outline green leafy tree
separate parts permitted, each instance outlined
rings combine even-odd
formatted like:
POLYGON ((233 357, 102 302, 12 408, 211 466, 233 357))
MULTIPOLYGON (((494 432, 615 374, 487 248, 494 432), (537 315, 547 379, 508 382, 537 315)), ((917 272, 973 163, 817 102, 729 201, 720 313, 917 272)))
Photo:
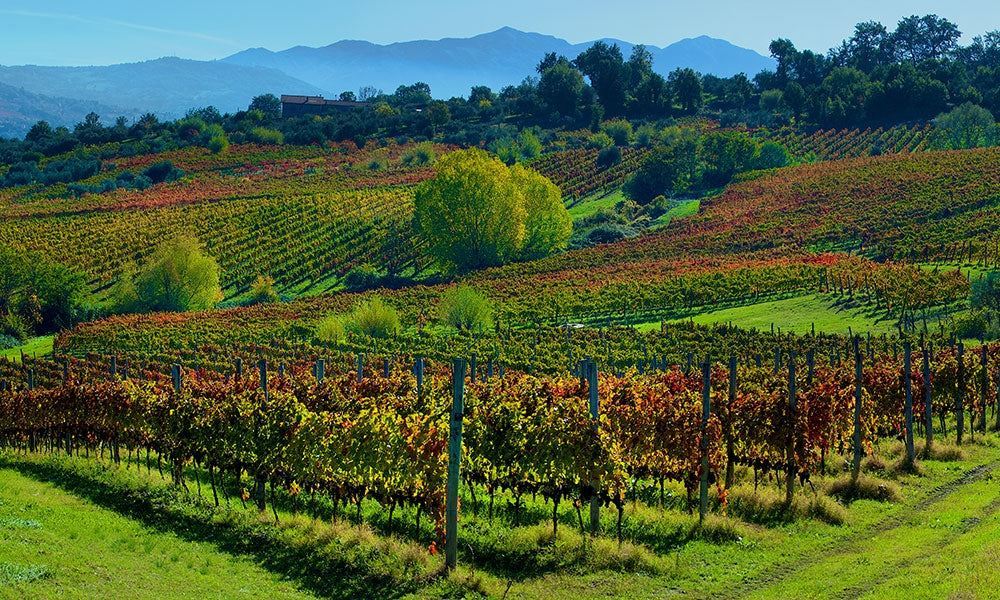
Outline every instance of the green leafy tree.
POLYGON ((933 121, 937 128, 937 142, 940 147, 952 149, 963 149, 996 145, 1000 139, 1000 130, 991 112, 986 109, 971 103, 965 103, 944 114, 940 115, 933 121))
POLYGON ((185 311, 211 308, 224 298, 219 283, 219 266, 215 259, 206 254, 197 238, 190 236, 181 236, 160 246, 136 276, 135 289, 140 305, 147 311, 185 311))
POLYGON ((621 50, 617 44, 610 45, 599 40, 575 59, 574 64, 588 77, 607 116, 618 116, 623 114, 630 80, 630 67, 624 60, 621 50))
POLYGON ((572 116, 579 112, 585 85, 582 74, 572 66, 565 57, 561 57, 554 64, 543 71, 538 86, 538 94, 541 100, 556 113, 563 116, 572 116))
POLYGON ((267 118, 273 120, 281 117, 281 102, 279 98, 273 94, 269 93, 256 96, 252 99, 248 109, 250 111, 256 110, 261 112, 267 118))
POLYGON ((541 256, 563 248, 568 240, 567 223, 571 224, 557 187, 536 172, 516 165, 512 168, 480 149, 474 148, 444 155, 437 163, 434 177, 418 186, 415 196, 415 231, 427 242, 429 254, 446 270, 461 271, 503 264, 522 256, 541 256))
POLYGON ((510 170, 513 185, 522 191, 524 199, 526 236, 521 253, 522 258, 529 259, 540 258, 565 249, 572 234, 572 220, 563 202, 559 188, 548 179, 534 170, 518 164, 513 166, 510 170))
POLYGON ((989 310, 995 313, 1000 313, 1000 273, 996 272, 991 272, 983 278, 972 283, 971 290, 970 302, 973 308, 980 308, 989 310))
POLYGON ((676 98, 680 104, 684 112, 689 113, 695 112, 703 104, 702 87, 701 80, 697 73, 691 68, 678 68, 671 72, 667 78, 673 90, 676 98))
POLYGON ((415 229, 428 243, 430 252, 446 270, 464 270, 499 265, 512 260, 523 246, 525 237, 525 211, 523 194, 512 183, 509 169, 499 160, 480 149, 473 148, 444 155, 437 163, 435 177, 418 186, 415 196, 415 229))

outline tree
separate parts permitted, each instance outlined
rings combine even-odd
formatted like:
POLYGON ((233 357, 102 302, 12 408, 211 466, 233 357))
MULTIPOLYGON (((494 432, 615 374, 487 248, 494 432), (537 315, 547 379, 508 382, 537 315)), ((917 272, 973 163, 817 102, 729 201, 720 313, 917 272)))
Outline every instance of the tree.
POLYGON ((205 253, 199 241, 194 236, 181 236, 161 245, 145 264, 135 279, 135 290, 140 306, 149 311, 184 311, 210 309, 223 298, 219 280, 219 266, 215 259, 205 253))
POLYGON ((965 103, 944 114, 939 115, 934 121, 939 133, 939 143, 942 147, 950 149, 961 149, 996 145, 1000 140, 1000 130, 991 112, 986 109, 971 103, 965 103))
POLYGON ((1000 313, 1000 273, 995 272, 991 272, 983 278, 972 283, 971 289, 970 302, 973 308, 981 308, 1000 313))
POLYGON ((526 248, 532 255, 555 250, 565 243, 560 226, 565 212, 558 189, 538 174, 521 167, 510 169, 495 157, 478 148, 449 153, 437 161, 434 178, 419 184, 415 194, 415 231, 427 242, 429 252, 444 269, 461 271, 503 264, 522 255, 526 248))
POLYGON ((254 97, 249 105, 248 111, 258 110, 268 119, 280 119, 282 108, 280 99, 273 94, 268 93, 260 95, 254 97))
POLYGON ((569 61, 563 57, 542 73, 538 86, 538 94, 542 101, 560 115, 565 116, 573 116, 579 111, 582 93, 585 86, 582 74, 570 65, 569 61))
POLYGON ((353 91, 348 90, 340 93, 338 99, 339 101, 344 102, 357 102, 357 97, 353 91))
POLYGON ((630 67, 625 63, 621 50, 617 44, 608 45, 604 42, 598 41, 575 59, 574 64, 582 73, 588 77, 607 116, 619 116, 623 114, 627 96, 627 91, 630 78, 630 67))
POLYGON ((526 236, 521 253, 522 258, 530 260, 544 257, 561 250, 565 249, 572 234, 572 220, 563 202, 559 188, 548 179, 532 169, 516 164, 510 170, 513 185, 521 190, 524 198, 526 218, 525 224, 526 236))
POLYGON ((623 191, 626 197, 639 204, 647 204, 658 196, 686 189, 695 175, 698 151, 698 141, 697 134, 690 130, 684 130, 674 127, 678 131, 666 133, 670 139, 665 140, 663 145, 656 147, 643 158, 637 171, 628 179, 623 187, 623 191))
POLYGON ((961 35, 956 25, 947 20, 932 14, 921 17, 913 15, 899 21, 895 30, 892 35, 892 42, 897 60, 901 61, 908 61, 915 66, 924 60, 944 58, 957 47, 957 41, 961 35))
POLYGON ((669 74, 668 79, 673 89, 675 96, 680 103, 684 112, 691 113, 695 112, 702 104, 703 100, 702 95, 702 86, 699 75, 691 68, 677 68, 669 74))

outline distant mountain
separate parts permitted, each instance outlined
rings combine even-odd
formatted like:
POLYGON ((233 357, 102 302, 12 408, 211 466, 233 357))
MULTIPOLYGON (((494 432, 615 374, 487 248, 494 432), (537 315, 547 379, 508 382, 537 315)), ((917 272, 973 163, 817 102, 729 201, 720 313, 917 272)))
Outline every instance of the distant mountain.
POLYGON ((8 85, 0 84, 0 137, 11 138, 22 138, 34 124, 41 120, 47 121, 52 127, 65 126, 72 129, 75 124, 83 121, 88 113, 93 112, 104 116, 103 122, 107 125, 112 124, 114 117, 121 116, 134 117, 141 113, 92 101, 47 96, 30 92, 8 85))
MULTIPOLYGON (((430 84, 433 97, 467 96, 473 85, 486 85, 497 91, 507 84, 516 84, 535 73, 535 67, 547 52, 555 52, 572 59, 591 46, 593 42, 574 44, 552 36, 524 32, 506 27, 493 32, 468 38, 447 38, 436 41, 417 41, 380 45, 362 41, 345 40, 320 48, 300 46, 277 52, 261 48, 250 49, 225 58, 221 62, 243 66, 272 68, 323 89, 331 96, 369 84, 391 93, 399 86, 421 81, 430 84)), ((703 36, 679 41, 664 48, 646 46, 654 58, 654 70, 665 75, 678 67, 690 67, 701 73, 727 77, 742 72, 751 77, 763 69, 775 69, 774 61, 751 50, 738 47, 724 40, 703 36)), ((605 42, 618 44, 627 60, 634 44, 606 38, 605 42)), ((286 93, 305 93, 287 89, 286 93)))
POLYGON ((0 66, 0 83, 44 96, 63 97, 120 108, 98 112, 106 123, 118 115, 151 112, 170 118, 181 116, 189 109, 212 105, 224 113, 246 108, 253 97, 265 93, 281 94, 293 90, 307 94, 320 94, 323 90, 275 70, 216 61, 198 61, 175 58, 162 58, 149 61, 108 66, 82 67, 0 66))
MULTIPOLYGON (((0 66, 0 136, 22 136, 33 123, 43 119, 55 126, 76 124, 90 111, 97 112, 108 125, 120 114, 131 118, 149 111, 163 118, 177 118, 190 109, 211 105, 226 113, 245 108, 253 97, 263 93, 337 96, 341 92, 371 85, 390 93, 400 86, 422 81, 430 85, 433 97, 467 96, 473 85, 487 85, 496 91, 536 74, 535 67, 548 51, 574 58, 594 43, 571 44, 559 38, 507 28, 469 38, 448 38, 436 41, 415 41, 381 45, 360 41, 341 41, 322 48, 299 46, 278 52, 260 48, 249 49, 218 61, 198 61, 167 57, 138 63, 84 67, 0 66)), ((727 76, 742 72, 752 76, 764 68, 774 69, 774 60, 724 41, 704 36, 686 39, 662 48, 647 46, 654 58, 654 70, 665 75, 677 67, 690 67, 702 73, 727 76)), ((634 45, 620 40, 604 39, 619 45, 627 59, 634 45)))

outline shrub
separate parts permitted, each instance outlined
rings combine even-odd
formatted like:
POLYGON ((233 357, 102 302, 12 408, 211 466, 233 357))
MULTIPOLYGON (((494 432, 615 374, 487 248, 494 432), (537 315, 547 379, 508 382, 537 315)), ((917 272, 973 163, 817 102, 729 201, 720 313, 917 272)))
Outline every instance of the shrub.
POLYGON ((320 321, 315 330, 315 337, 320 341, 335 344, 344 338, 345 334, 345 321, 343 316, 337 315, 330 315, 320 321))
POLYGON ((212 137, 208 143, 207 148, 214 154, 221 154, 226 152, 229 147, 229 141, 225 135, 217 135, 212 137))
POLYGON ((598 169, 607 169, 620 163, 622 159, 622 153, 618 146, 611 146, 601 150, 596 159, 596 165, 598 169))
POLYGON ((381 280, 379 272, 373 266, 365 264, 355 268, 348 272, 343 281, 346 290, 352 292, 357 292, 369 290, 378 286, 381 280))
POLYGON ((398 311, 378 296, 374 296, 355 307, 348 316, 345 323, 346 329, 355 333, 371 337, 382 338, 388 337, 400 328, 400 321, 398 311))
POLYGON ((278 295, 275 289, 274 280, 270 275, 265 276, 259 275, 256 280, 251 286, 251 297, 253 302, 258 304, 274 302, 278 300, 278 295))
POLYGON ((590 136, 586 144, 588 148, 593 148, 602 149, 610 147, 614 144, 614 140, 607 134, 603 132, 599 132, 590 136))
POLYGON ((272 145, 282 145, 284 142, 284 137, 282 132, 277 130, 261 127, 257 127, 252 129, 248 136, 248 139, 259 144, 272 145))
POLYGON ((626 146, 630 143, 633 136, 633 129, 632 125, 629 121, 617 119, 606 123, 601 127, 605 133, 611 137, 615 145, 622 146, 626 146))
POLYGON ((492 323, 492 308, 488 299, 472 287, 466 286, 460 286, 446 290, 436 308, 437 317, 443 323, 459 330, 471 331, 476 329, 489 327, 492 323))

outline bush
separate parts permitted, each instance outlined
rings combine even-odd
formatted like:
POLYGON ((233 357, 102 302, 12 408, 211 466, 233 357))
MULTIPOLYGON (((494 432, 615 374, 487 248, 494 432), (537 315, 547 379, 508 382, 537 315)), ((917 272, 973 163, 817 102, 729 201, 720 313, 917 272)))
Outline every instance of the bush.
POLYGON ((381 277, 378 271, 372 265, 361 265, 348 272, 343 281, 346 290, 352 292, 359 292, 373 289, 379 285, 381 277))
POLYGON ((251 286, 251 294, 252 302, 258 304, 274 302, 278 300, 278 295, 275 289, 274 280, 270 275, 264 276, 259 275, 256 280, 251 286))
POLYGON ((612 243, 636 235, 635 231, 629 227, 613 223, 607 223, 594 228, 590 233, 588 237, 590 243, 594 245, 612 243))
POLYGON ((319 341, 334 344, 336 344, 345 337, 345 321, 343 316, 337 315, 330 315, 319 322, 315 330, 315 336, 319 341))
POLYGON ((257 127, 252 129, 248 136, 249 140, 260 144, 271 145, 282 145, 284 142, 284 137, 281 131, 261 127, 257 127))
POLYGON ((599 132, 589 136, 586 146, 590 148, 602 149, 610 147, 614 144, 614 140, 607 134, 603 132, 599 132))
POLYGON ((602 128, 605 133, 613 140, 615 145, 620 146, 626 146, 630 144, 633 136, 633 129, 632 125, 629 121, 617 119, 612 121, 605 123, 602 128))
POLYGON ((464 331, 471 331, 481 328, 486 328, 492 325, 492 308, 488 299, 473 288, 468 286, 460 286, 446 290, 436 308, 437 317, 443 323, 464 331))
POLYGON ((29 337, 31 333, 31 329, 27 322, 15 312, 5 316, 0 316, 0 335, 13 339, 17 342, 19 342, 7 347, 12 347, 18 345, 29 337))
POLYGON ((404 165, 415 166, 426 166, 431 165, 435 162, 436 154, 433 145, 429 142, 424 142, 403 153, 401 160, 404 165))
POLYGON ((214 154, 221 154, 226 152, 229 147, 229 141, 225 135, 216 135, 211 138, 206 147, 214 154))
POLYGON ((388 337, 397 331, 400 327, 400 320, 398 311, 376 295, 355 307, 347 317, 345 324, 346 329, 355 333, 369 337, 382 338, 388 337))
POLYGON ((171 161, 158 161, 143 171, 140 175, 147 178, 154 184, 174 181, 180 178, 185 173, 175 168, 171 161))
POLYGON ((4 350, 16 347, 22 344, 22 341, 16 338, 6 334, 0 333, 0 350, 4 350))
POLYGON ((620 163, 622 159, 622 153, 618 146, 611 146, 602 150, 601 150, 596 159, 596 167, 599 169, 608 169, 620 163))

